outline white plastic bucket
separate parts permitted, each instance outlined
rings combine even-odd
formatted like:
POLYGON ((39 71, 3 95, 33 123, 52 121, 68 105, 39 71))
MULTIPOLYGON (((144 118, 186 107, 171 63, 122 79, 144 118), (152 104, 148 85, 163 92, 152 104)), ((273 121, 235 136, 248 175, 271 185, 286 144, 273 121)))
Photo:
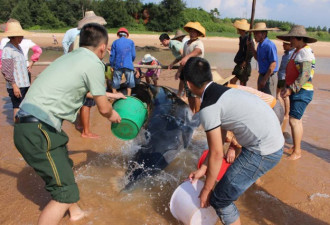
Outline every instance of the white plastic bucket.
POLYGON ((200 208, 200 202, 199 195, 202 188, 205 183, 199 180, 193 184, 189 181, 186 181, 176 188, 172 195, 170 202, 170 210, 173 216, 178 220, 182 222, 186 225, 213 225, 218 221, 218 217, 215 211, 212 207, 204 208, 200 208))

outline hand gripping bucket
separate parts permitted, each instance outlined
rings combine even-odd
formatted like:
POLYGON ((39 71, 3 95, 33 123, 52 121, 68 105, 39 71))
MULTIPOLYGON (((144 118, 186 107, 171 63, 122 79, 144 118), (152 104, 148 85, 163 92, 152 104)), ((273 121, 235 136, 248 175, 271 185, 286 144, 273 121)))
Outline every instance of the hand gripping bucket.
POLYGON ((170 210, 173 216, 178 220, 182 222, 186 225, 214 225, 218 221, 218 217, 215 211, 211 206, 207 208, 200 208, 200 202, 199 195, 205 183, 199 180, 193 184, 189 182, 191 181, 186 181, 177 188, 172 195, 170 202, 170 210))
POLYGON ((148 112, 146 104, 140 100, 136 98, 128 95, 126 99, 122 99, 116 100, 113 104, 113 109, 117 111, 121 118, 121 123, 111 123, 111 129, 114 135, 119 138, 125 140, 129 140, 135 138, 139 132, 141 128, 147 117, 147 112, 148 112))

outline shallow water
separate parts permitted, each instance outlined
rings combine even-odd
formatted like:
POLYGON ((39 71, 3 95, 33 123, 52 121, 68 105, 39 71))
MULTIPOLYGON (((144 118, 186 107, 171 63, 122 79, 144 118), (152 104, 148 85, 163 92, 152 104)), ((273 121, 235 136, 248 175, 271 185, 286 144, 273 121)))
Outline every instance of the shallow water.
MULTIPOLYGON (((132 192, 120 192, 126 182, 125 174, 129 161, 138 148, 141 140, 129 141, 123 141, 116 138, 111 134, 109 124, 98 113, 95 106, 91 112, 91 129, 96 133, 101 135, 101 139, 82 139, 79 132, 69 123, 64 123, 64 129, 70 137, 68 148, 75 165, 74 169, 81 196, 79 204, 88 214, 87 218, 74 224, 117 224, 121 225, 134 224, 140 225, 148 224, 152 225, 161 224, 181 224, 170 214, 169 203, 171 195, 177 186, 195 169, 200 155, 207 147, 205 135, 201 128, 197 129, 190 144, 187 149, 182 149, 171 164, 157 175, 143 179, 132 192)), ((315 76, 315 94, 312 102, 307 109, 303 121, 305 130, 302 145, 304 150, 302 159, 293 162, 283 159, 275 168, 262 178, 263 185, 258 186, 254 185, 243 194, 236 203, 240 211, 242 223, 251 225, 258 224, 310 224, 314 225, 323 224, 330 224, 329 214, 330 208, 329 200, 330 192, 330 148, 328 118, 330 107, 328 103, 330 98, 329 81, 328 76, 315 76)), ((4 88, 0 90, 2 104, 0 118, 1 135, 0 168, 1 189, 0 196, 0 224, 35 224, 39 214, 50 198, 43 188, 43 183, 31 168, 27 166, 22 158, 15 148, 12 139, 12 127, 10 101, 4 88)), ((159 83, 173 87, 173 72, 163 71, 159 83)), ((172 59, 170 51, 156 51, 151 54, 168 64, 172 59)), ((40 61, 50 61, 61 55, 61 52, 51 51, 45 51, 40 61)), ((223 53, 220 62, 228 61, 224 68, 230 64, 231 54, 223 53)), ((211 62, 218 62, 217 55, 207 54, 211 62)), ((256 79, 255 72, 248 84, 255 87, 256 79)), ((66 215, 60 224, 72 224, 66 215)), ((291 147, 292 141, 289 137, 286 141, 285 147, 291 147)), ((137 55, 137 59, 141 58, 147 51, 139 51, 137 55)), ((41 67, 35 67, 34 75, 39 74, 41 67)), ((231 68, 224 69, 223 73, 230 74, 231 68)), ((2 88, 5 82, 0 82, 2 88)))

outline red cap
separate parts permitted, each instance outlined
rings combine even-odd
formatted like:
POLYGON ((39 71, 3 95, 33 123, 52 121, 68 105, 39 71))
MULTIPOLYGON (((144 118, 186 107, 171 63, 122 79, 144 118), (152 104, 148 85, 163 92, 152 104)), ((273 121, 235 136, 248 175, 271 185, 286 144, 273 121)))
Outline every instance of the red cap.
POLYGON ((127 34, 127 38, 129 35, 129 33, 127 29, 123 27, 119 28, 119 29, 117 33, 117 35, 121 32, 123 32, 127 34))

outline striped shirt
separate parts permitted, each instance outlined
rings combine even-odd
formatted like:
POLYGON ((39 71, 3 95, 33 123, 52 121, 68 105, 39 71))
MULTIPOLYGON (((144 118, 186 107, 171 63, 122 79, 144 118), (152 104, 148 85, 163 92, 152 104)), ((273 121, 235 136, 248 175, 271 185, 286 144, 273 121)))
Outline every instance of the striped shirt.
POLYGON ((8 42, 5 46, 2 53, 2 66, 1 70, 7 82, 6 87, 10 89, 12 89, 12 84, 15 83, 19 88, 28 87, 30 86, 28 72, 24 55, 22 50, 20 46, 19 45, 17 49, 12 43, 8 42))

